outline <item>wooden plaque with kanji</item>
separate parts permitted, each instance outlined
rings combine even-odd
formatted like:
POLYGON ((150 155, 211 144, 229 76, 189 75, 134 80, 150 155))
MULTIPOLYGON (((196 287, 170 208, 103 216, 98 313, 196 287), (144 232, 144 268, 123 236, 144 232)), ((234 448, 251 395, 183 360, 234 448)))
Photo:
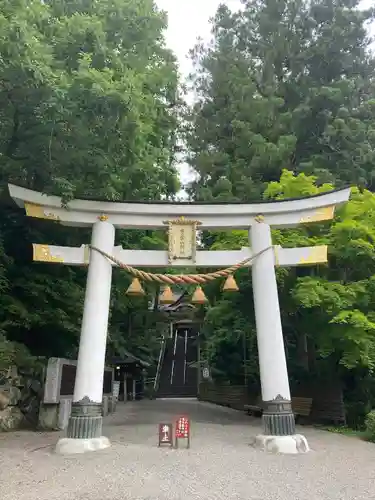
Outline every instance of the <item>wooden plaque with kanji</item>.
POLYGON ((178 448, 178 440, 181 439, 186 439, 187 441, 187 448, 190 448, 190 422, 188 418, 184 417, 180 417, 176 422, 175 435, 175 447, 178 448))
POLYGON ((163 445, 168 445, 173 448, 173 425, 170 423, 160 423, 159 426, 159 447, 163 445))

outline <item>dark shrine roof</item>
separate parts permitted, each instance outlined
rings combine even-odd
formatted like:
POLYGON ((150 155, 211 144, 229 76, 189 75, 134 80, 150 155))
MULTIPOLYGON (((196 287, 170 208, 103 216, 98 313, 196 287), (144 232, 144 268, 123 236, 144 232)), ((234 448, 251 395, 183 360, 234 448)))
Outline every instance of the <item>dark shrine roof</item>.
POLYGON ((144 367, 149 367, 150 363, 147 362, 134 355, 128 351, 124 349, 124 356, 120 357, 114 357, 110 359, 110 363, 114 365, 129 364, 136 364, 140 365, 144 367))
MULTIPOLYGON (((169 312, 174 312, 183 307, 193 309, 196 307, 190 303, 188 291, 182 289, 177 286, 176 287, 172 286, 171 288, 174 296, 175 301, 171 304, 161 304, 159 300, 158 311, 169 312)), ((155 303, 155 298, 149 304, 149 310, 153 310, 155 303)), ((159 294, 159 299, 163 292, 163 287, 159 294)))

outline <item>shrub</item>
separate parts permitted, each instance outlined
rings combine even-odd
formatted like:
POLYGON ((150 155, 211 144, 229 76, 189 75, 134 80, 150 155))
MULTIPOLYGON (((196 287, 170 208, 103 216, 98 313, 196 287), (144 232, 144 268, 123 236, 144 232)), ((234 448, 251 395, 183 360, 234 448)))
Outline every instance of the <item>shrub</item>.
POLYGON ((33 359, 25 345, 16 342, 12 342, 7 340, 4 336, 0 334, 0 376, 6 375, 8 368, 13 365, 22 366, 28 366, 33 364, 33 359))
POLYGON ((375 439, 375 410, 371 410, 367 415, 365 420, 366 432, 367 432, 370 439, 375 439))
POLYGON ((146 384, 144 388, 144 397, 149 399, 151 400, 156 399, 156 392, 153 386, 149 384, 146 384))

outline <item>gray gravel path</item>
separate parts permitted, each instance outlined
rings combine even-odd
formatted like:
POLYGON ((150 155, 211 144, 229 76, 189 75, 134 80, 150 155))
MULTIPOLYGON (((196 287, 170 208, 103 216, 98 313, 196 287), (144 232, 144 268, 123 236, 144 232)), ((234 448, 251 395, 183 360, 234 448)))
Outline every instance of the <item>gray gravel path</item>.
POLYGON ((58 433, 41 434, 25 432, 0 435, 0 500, 201 500, 365 500, 375 499, 375 445, 352 438, 304 427, 298 430, 305 434, 312 449, 308 455, 286 456, 266 454, 248 445, 260 430, 260 421, 233 410, 191 400, 159 400, 130 403, 119 405, 116 414, 106 418, 105 433, 111 440, 112 448, 100 452, 67 458, 52 454, 51 448, 58 438, 58 433), (157 444, 157 423, 163 421, 174 421, 178 415, 188 415, 192 421, 192 446, 190 450, 158 449, 157 444))

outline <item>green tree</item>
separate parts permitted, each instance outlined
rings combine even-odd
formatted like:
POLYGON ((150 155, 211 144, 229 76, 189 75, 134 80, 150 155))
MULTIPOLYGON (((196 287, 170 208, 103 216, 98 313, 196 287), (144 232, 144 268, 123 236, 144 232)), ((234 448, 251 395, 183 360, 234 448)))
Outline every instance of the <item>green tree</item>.
POLYGON ((1 5, 1 40, 0 53, 3 61, 1 74, 2 100, 1 151, 4 177, 32 188, 60 194, 67 198, 83 196, 113 200, 124 199, 147 199, 173 195, 178 187, 177 176, 173 166, 175 142, 176 112, 178 103, 176 66, 173 56, 164 46, 161 34, 165 24, 165 17, 156 10, 151 0, 125 2, 119 0, 109 3, 105 1, 88 2, 84 1, 9 2, 2 0, 1 5))
MULTIPOLYGON (((302 380, 307 382, 316 379, 325 380, 337 375, 344 384, 347 399, 349 421, 353 426, 362 423, 364 416, 375 402, 374 372, 375 364, 375 317, 373 313, 375 264, 373 220, 375 207, 375 195, 369 191, 353 188, 350 202, 338 209, 334 221, 304 225, 291 230, 273 230, 273 243, 288 247, 328 245, 328 265, 277 269, 277 275, 282 321, 292 387, 302 380), (307 349, 307 360, 300 349, 303 344, 307 349)), ((244 379, 244 359, 247 364, 249 382, 256 382, 258 375, 255 328, 250 273, 245 269, 235 275, 240 288, 239 293, 224 296, 217 285, 208 289, 212 305, 208 312, 204 332, 206 337, 207 355, 218 377, 237 382, 244 379), (244 356, 240 338, 246 338, 247 348, 244 356)), ((308 196, 327 191, 333 187, 328 184, 317 186, 317 178, 284 170, 279 182, 271 182, 264 194, 264 199, 284 199, 293 196, 308 196)), ((221 233, 211 248, 237 248, 246 244, 247 231, 237 231, 232 233, 221 233)))
MULTIPOLYGON (((351 199, 346 206, 338 210, 335 220, 329 223, 307 225, 294 231, 275 231, 275 240, 289 247, 295 239, 296 246, 301 246, 301 236, 310 245, 327 244, 329 249, 329 262, 327 266, 323 266, 310 270, 307 276, 299 276, 298 269, 289 271, 294 274, 295 283, 291 291, 294 307, 300 313, 293 315, 294 328, 310 337, 320 357, 333 357, 336 363, 349 369, 361 365, 371 369, 375 368, 375 323, 371 305, 373 298, 373 281, 375 273, 374 233, 372 221, 375 207, 375 195, 366 190, 362 193, 357 189, 353 189, 351 199)), ((297 176, 285 171, 279 183, 271 183, 265 193, 265 197, 275 197, 281 199, 299 186, 303 194, 317 194, 316 177, 301 174, 297 176)), ((321 186, 317 191, 325 191, 328 186, 321 186)))
MULTIPOLYGON (((289 351, 289 362, 293 380, 300 381, 302 377, 318 379, 323 383, 330 379, 339 377, 343 385, 348 423, 356 428, 363 426, 365 415, 375 406, 375 386, 374 381, 375 343, 374 315, 372 306, 374 299, 374 256, 373 246, 374 237, 373 230, 374 194, 366 190, 362 192, 355 188, 348 204, 339 210, 333 223, 314 225, 284 235, 279 231, 274 238, 287 236, 288 243, 298 231, 302 237, 308 236, 312 244, 324 243, 329 245, 329 265, 309 269, 302 275, 303 269, 289 270, 281 297, 283 324, 289 351), (308 364, 299 362, 299 348, 301 344, 307 346, 308 354, 308 364)), ((302 179, 300 175, 293 180, 290 174, 284 173, 279 184, 270 185, 269 194, 278 192, 280 197, 288 184, 306 186, 308 181, 313 185, 314 177, 302 179)))
MULTIPOLYGON (((372 282, 373 271, 371 207, 374 187, 375 118, 374 111, 374 60, 366 27, 374 18, 374 9, 360 10, 358 0, 246 0, 240 12, 231 12, 225 5, 219 8, 213 21, 211 43, 198 45, 191 54, 195 65, 192 84, 198 98, 187 117, 186 137, 189 163, 198 174, 188 189, 194 200, 221 201, 258 201, 263 197, 277 199, 316 194, 348 183, 360 186, 361 191, 353 190, 352 200, 345 209, 339 211, 333 223, 273 232, 274 243, 287 247, 329 244, 329 266, 277 270, 284 334, 292 383, 303 376, 311 377, 299 353, 300 343, 308 342, 309 370, 326 374, 336 370, 345 380, 352 376, 352 388, 363 390, 358 378, 370 380, 374 361, 373 349, 372 282)), ((220 290, 209 288, 213 305, 205 330, 207 335, 212 361, 219 368, 224 366, 225 353, 234 349, 239 356, 242 348, 233 331, 246 331, 251 351, 247 357, 256 377, 255 323, 251 310, 252 296, 250 276, 239 272, 240 294, 236 297, 221 297, 220 290)), ((204 233, 202 241, 206 248, 233 248, 247 245, 248 237, 243 231, 232 234, 204 233)), ((227 362, 227 378, 233 379, 236 369, 227 362)))
POLYGON ((375 143, 374 59, 369 50, 370 42, 366 32, 366 24, 374 18, 374 10, 359 10, 359 0, 312 0, 247 0, 242 11, 233 13, 225 6, 220 6, 213 22, 211 44, 198 46, 192 53, 196 68, 192 84, 199 99, 190 111, 188 132, 189 162, 198 174, 198 180, 191 185, 190 192, 194 199, 240 201, 259 199, 268 182, 279 180, 283 168, 316 175, 319 183, 332 182, 338 187, 343 183, 355 183, 373 189, 373 171, 375 143))
MULTIPOLYGON (((163 35, 166 19, 151 0, 108 1, 68 0, 15 0, 0 0, 0 191, 1 196, 0 253, 0 280, 1 294, 0 331, 8 340, 24 343, 35 355, 76 355, 82 310, 86 272, 82 269, 32 263, 31 242, 77 246, 90 241, 90 231, 62 227, 51 222, 28 219, 8 200, 7 181, 50 194, 61 195, 66 202, 73 197, 113 200, 142 200, 173 198, 179 188, 178 177, 174 166, 179 108, 178 79, 175 58, 165 46, 163 35)), ((143 322, 138 320, 143 303, 133 304, 123 296, 130 278, 115 271, 109 344, 112 353, 131 343, 134 348, 143 343, 151 344, 144 339, 152 333, 151 313, 145 313, 143 322), (127 340, 129 310, 134 319, 132 340, 127 340), (137 332, 142 335, 137 343, 137 332)), ((118 231, 118 242, 127 247, 159 248, 165 244, 160 235, 149 231, 118 231)))

